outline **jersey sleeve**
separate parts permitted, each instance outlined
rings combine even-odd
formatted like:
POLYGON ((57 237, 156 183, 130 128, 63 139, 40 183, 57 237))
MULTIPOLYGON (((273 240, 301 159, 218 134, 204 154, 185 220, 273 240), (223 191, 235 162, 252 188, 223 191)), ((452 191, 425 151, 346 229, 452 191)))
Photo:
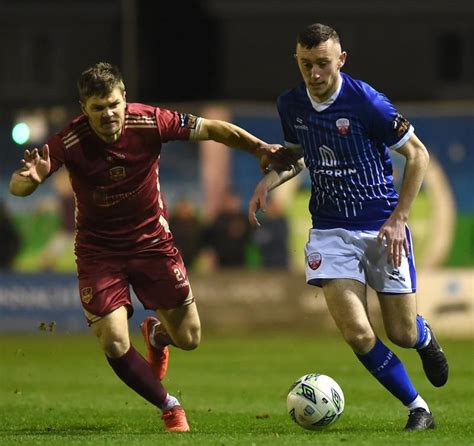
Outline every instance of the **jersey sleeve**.
POLYGON ((156 108, 155 114, 159 132, 161 137, 161 141, 164 142, 176 140, 189 140, 191 131, 195 128, 197 121, 197 117, 190 114, 180 113, 164 109, 156 108))
POLYGON ((408 120, 399 113, 385 95, 378 93, 371 99, 372 107, 371 130, 374 137, 385 144, 392 150, 397 149, 403 145, 411 136, 415 130, 408 120))
POLYGON ((51 164, 51 169, 48 175, 49 178, 52 174, 56 171, 66 162, 65 158, 66 150, 62 138, 58 134, 54 134, 47 142, 49 147, 51 164))
POLYGON ((279 115, 284 137, 285 145, 290 146, 298 146, 300 145, 295 132, 290 122, 290 118, 286 108, 283 100, 281 96, 277 100, 277 108, 279 115))

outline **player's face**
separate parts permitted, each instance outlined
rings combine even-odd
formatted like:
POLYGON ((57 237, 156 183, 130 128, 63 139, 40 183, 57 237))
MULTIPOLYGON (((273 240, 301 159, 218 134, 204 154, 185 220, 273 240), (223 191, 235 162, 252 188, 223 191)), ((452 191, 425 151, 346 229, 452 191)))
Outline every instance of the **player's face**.
POLYGON ((95 133, 103 140, 109 143, 117 141, 121 134, 124 125, 125 115, 125 93, 122 94, 121 90, 117 87, 109 94, 104 97, 92 96, 86 99, 85 103, 81 103, 83 112, 88 118, 90 124, 95 133))
POLYGON ((318 102, 322 102, 328 99, 336 90, 338 86, 340 68, 344 65, 347 54, 341 50, 340 44, 331 38, 315 47, 309 49, 297 43, 296 54, 296 59, 304 81, 311 96, 318 102))

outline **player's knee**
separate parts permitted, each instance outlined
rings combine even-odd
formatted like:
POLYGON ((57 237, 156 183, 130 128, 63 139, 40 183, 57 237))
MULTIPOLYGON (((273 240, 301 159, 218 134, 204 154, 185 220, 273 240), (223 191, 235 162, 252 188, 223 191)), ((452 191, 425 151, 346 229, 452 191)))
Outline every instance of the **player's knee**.
POLYGON ((189 330, 184 334, 175 342, 176 346, 184 350, 194 350, 199 346, 201 338, 200 330, 189 330))
POLYGON ((352 331, 347 331, 343 334, 346 341, 356 353, 366 353, 374 343, 374 335, 372 332, 361 330, 356 330, 352 331))
POLYGON ((118 358, 124 355, 130 348, 130 344, 128 340, 124 339, 118 339, 109 341, 101 345, 105 354, 110 358, 118 358))

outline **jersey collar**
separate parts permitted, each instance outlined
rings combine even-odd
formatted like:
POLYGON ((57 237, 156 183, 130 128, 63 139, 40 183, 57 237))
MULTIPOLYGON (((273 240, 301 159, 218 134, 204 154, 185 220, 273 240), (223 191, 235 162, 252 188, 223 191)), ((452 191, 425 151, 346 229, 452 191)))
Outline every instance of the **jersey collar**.
POLYGON ((339 75, 339 84, 336 90, 326 101, 322 102, 318 102, 313 99, 310 94, 307 88, 306 89, 307 94, 310 101, 314 109, 319 112, 326 110, 329 106, 333 104, 337 98, 342 88, 343 80, 341 75, 339 75))

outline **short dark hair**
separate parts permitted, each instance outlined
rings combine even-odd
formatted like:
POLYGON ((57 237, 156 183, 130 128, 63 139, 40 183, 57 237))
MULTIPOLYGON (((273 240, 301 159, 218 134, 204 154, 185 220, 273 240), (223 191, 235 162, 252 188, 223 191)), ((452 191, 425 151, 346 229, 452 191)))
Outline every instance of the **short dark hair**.
POLYGON ((306 48, 310 49, 317 46, 321 43, 326 41, 332 39, 340 44, 340 38, 336 31, 332 28, 330 26, 318 23, 308 25, 308 26, 301 31, 297 36, 297 43, 306 48))
POLYGON ((125 89, 122 75, 119 69, 115 66, 106 62, 99 62, 82 72, 77 82, 79 97, 82 102, 86 102, 87 99, 93 96, 103 97, 109 94, 117 87, 124 93, 125 89))

